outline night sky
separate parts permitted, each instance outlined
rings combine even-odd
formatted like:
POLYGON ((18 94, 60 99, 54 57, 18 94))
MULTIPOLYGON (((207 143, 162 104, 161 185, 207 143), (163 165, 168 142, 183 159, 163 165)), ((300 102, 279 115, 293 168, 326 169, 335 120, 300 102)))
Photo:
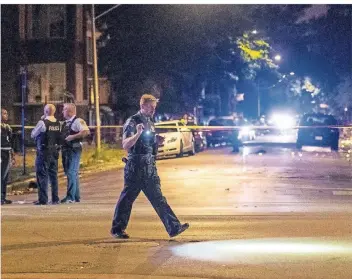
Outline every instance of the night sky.
MULTIPOLYGON (((303 80, 306 76, 327 92, 333 91, 342 76, 350 75, 352 62, 351 39, 351 5, 191 5, 122 5, 103 18, 109 28, 105 31, 105 35, 109 34, 110 39, 106 41, 106 46, 100 49, 99 58, 101 72, 108 75, 115 85, 116 94, 120 97, 130 95, 144 86, 147 79, 163 94, 171 88, 177 96, 184 91, 186 96, 200 91, 200 83, 205 80, 208 84, 212 82, 222 91, 233 84, 223 81, 223 66, 213 59, 214 55, 226 57, 225 41, 228 36, 237 36, 248 30, 257 29, 262 37, 273 47, 272 56, 276 52, 281 54, 283 58, 279 65, 279 73, 296 72, 296 77, 303 80)), ((245 114, 253 117, 256 112, 256 80, 241 80, 236 83, 237 90, 245 93, 245 100, 241 107, 245 114)), ((269 93, 264 90, 263 107, 269 109, 279 103, 278 98, 269 98, 269 93)), ((265 87, 278 81, 267 79, 263 73, 257 72, 257 79, 263 76, 265 87)), ((97 5, 97 14, 109 8, 113 5, 97 5)))

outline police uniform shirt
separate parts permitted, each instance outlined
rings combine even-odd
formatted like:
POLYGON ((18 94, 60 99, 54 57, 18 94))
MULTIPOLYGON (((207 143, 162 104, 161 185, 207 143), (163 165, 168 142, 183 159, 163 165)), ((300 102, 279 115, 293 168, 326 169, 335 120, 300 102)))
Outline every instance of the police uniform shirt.
MULTIPOLYGON (((39 134, 46 132, 46 126, 43 120, 39 120, 35 128, 33 130, 31 134, 31 136, 34 140, 39 134)), ((48 120, 52 122, 56 122, 56 118, 53 116, 49 116, 45 117, 45 120, 48 120)))
POLYGON ((155 135, 155 128, 154 124, 150 118, 145 116, 139 111, 137 114, 127 119, 127 120, 123 128, 123 138, 125 139, 135 135, 137 131, 136 126, 141 123, 143 124, 144 130, 134 146, 129 150, 129 153, 140 154, 151 153, 155 153, 155 146, 156 142, 155 135))
POLYGON ((126 122, 123 127, 123 136, 125 139, 130 137, 137 133, 136 124, 142 123, 144 127, 144 131, 146 132, 151 131, 151 132, 155 132, 155 128, 154 124, 150 118, 149 117, 145 117, 141 112, 138 112, 135 116, 128 118, 126 122), (135 118, 136 116, 139 117, 140 121, 139 123, 136 123, 135 118))
MULTIPOLYGON (((74 122, 71 125, 71 130, 78 133, 78 132, 85 131, 89 131, 89 129, 86 123, 83 119, 79 118, 76 118, 74 122)), ((76 116, 75 115, 70 118, 71 119, 66 120, 66 125, 69 125, 73 120, 76 116)))

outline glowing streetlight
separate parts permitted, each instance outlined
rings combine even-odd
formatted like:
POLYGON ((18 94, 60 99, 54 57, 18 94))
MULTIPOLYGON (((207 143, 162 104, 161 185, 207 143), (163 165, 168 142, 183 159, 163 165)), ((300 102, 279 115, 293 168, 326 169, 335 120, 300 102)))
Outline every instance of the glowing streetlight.
POLYGON ((292 76, 296 74, 294 72, 290 72, 291 77, 292 76))
POLYGON ((277 55, 273 58, 277 61, 281 61, 281 55, 277 55))
POLYGON ((252 30, 251 34, 252 33, 253 34, 257 34, 259 32, 256 30, 252 30))

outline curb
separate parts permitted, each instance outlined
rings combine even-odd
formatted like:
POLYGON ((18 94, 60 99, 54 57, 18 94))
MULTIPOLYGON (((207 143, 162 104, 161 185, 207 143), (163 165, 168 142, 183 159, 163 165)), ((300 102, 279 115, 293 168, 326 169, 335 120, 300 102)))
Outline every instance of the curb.
MULTIPOLYGON (((88 167, 87 168, 81 169, 79 174, 80 176, 86 174, 97 173, 117 169, 115 170, 121 169, 124 165, 122 162, 121 164, 107 165, 102 164, 100 165, 88 167)), ((30 182, 36 182, 36 178, 37 177, 33 176, 24 180, 15 182, 7 185, 7 193, 10 193, 16 191, 23 191, 27 190, 30 182)), ((63 171, 59 171, 58 174, 58 180, 62 180, 65 176, 63 171)))

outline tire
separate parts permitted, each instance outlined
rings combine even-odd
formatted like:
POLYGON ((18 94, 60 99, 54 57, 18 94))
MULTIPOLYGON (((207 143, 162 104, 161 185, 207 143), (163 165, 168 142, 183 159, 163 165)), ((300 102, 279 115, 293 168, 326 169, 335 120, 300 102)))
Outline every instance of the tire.
POLYGON ((183 143, 184 142, 180 141, 180 150, 179 155, 178 153, 176 157, 179 158, 183 157, 183 143))
POLYGON ((195 142, 193 140, 192 143, 192 150, 188 153, 190 157, 191 156, 192 156, 196 154, 195 142))
POLYGON ((334 151, 338 151, 339 148, 338 143, 338 138, 337 140, 335 139, 331 145, 331 150, 334 151))
POLYGON ((212 142, 211 141, 207 141, 207 146, 208 148, 212 146, 212 142))
POLYGON ((301 150, 302 148, 302 143, 298 141, 296 143, 296 148, 297 150, 301 150))
POLYGON ((238 145, 237 145, 233 146, 232 154, 233 153, 239 153, 240 150, 238 145))

